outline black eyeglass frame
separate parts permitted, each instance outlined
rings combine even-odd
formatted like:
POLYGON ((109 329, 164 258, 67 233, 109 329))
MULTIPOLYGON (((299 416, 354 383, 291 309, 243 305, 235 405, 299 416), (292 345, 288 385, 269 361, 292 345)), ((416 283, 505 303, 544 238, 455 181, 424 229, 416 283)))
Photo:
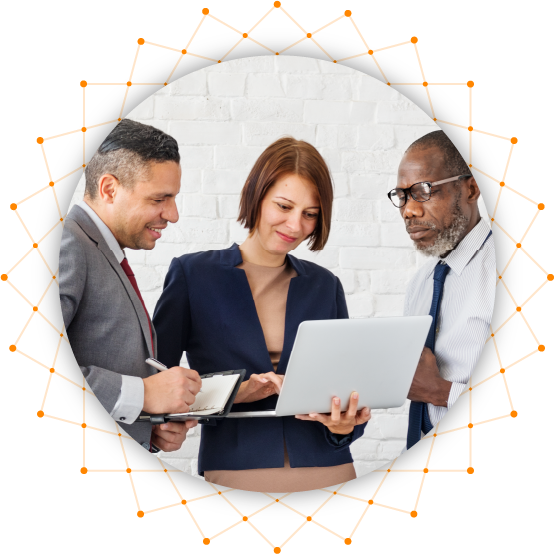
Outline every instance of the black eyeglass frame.
POLYGON ((432 192, 432 188, 454 181, 464 178, 472 177, 472 174, 464 174, 434 182, 425 181, 412 184, 409 188, 405 189, 391 189, 387 194, 388 198, 395 207, 400 208, 406 204, 408 195, 415 201, 422 203, 427 201, 431 199, 432 192), (429 186, 428 198, 421 200, 415 197, 414 193, 412 191, 413 187, 425 184, 429 186), (403 203, 399 206, 395 204, 391 197, 393 192, 398 190, 403 190, 405 195, 403 203))

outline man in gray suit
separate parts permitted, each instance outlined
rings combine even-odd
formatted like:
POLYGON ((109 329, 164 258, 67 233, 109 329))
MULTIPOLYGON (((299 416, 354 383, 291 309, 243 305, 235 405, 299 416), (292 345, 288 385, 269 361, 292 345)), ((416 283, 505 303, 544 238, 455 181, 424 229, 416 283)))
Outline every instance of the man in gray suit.
POLYGON ((84 199, 71 209, 65 221, 60 250, 60 298, 67 335, 78 363, 90 387, 103 406, 123 429, 148 450, 174 451, 180 448, 188 431, 197 422, 169 423, 153 427, 148 423, 135 422, 141 411, 153 413, 187 412, 201 386, 197 371, 179 367, 159 372, 145 363, 146 358, 156 357, 156 335, 123 248, 151 250, 168 224, 179 220, 175 199, 180 189, 180 158, 176 140, 154 127, 123 119, 106 138, 86 168, 86 186, 84 199))

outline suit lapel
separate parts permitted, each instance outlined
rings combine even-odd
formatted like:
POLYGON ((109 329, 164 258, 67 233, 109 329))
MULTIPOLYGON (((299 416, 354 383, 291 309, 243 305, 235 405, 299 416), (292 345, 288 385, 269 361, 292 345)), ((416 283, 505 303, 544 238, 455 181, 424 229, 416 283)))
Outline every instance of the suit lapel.
POLYGON ((237 292, 232 301, 234 310, 241 314, 240 319, 242 335, 247 338, 251 352, 256 352, 257 360, 257 364, 260 368, 259 373, 265 373, 273 371, 273 367, 266 343, 265 338, 247 277, 244 270, 236 267, 242 263, 242 257, 238 245, 234 244, 229 248, 221 251, 221 263, 228 275, 232 285, 229 289, 237 292))
POLYGON ((277 369, 277 373, 284 374, 286 370, 299 326, 301 322, 311 318, 306 310, 310 303, 308 300, 311 290, 310 280, 306 275, 298 274, 299 275, 291 279, 288 292, 286 308, 284 342, 282 352, 277 369))
MULTIPOLYGON (((95 224, 86 213, 86 212, 75 205, 67 216, 74 220, 95 243, 113 269, 120 280, 127 293, 139 321, 149 354, 154 357, 150 335, 149 317, 146 312, 137 294, 133 288, 127 276, 120 265, 95 224)), ((152 326, 153 340, 155 345, 155 339, 154 330, 152 326)))

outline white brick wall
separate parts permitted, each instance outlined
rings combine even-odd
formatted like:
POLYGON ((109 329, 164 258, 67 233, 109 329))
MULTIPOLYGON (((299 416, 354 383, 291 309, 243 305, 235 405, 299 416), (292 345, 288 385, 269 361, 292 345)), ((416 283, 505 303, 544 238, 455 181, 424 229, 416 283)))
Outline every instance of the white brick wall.
MULTIPOLYGON (((239 194, 249 170, 259 154, 273 141, 285 134, 308 141, 319 149, 333 172, 336 194, 330 241, 323 252, 315 254, 300 246, 295 253, 298 257, 315 261, 338 275, 343 283, 351 317, 401 315, 405 285, 422 260, 414 253, 397 210, 391 206, 386 194, 396 183, 396 170, 403 152, 413 140, 438 128, 422 111, 395 91, 372 78, 345 67, 305 58, 281 56, 235 60, 216 65, 184 77, 155 94, 127 116, 158 127, 176 138, 179 143, 183 169, 182 186, 178 201, 181 219, 167 231, 153 251, 127 253, 151 313, 161 292, 164 277, 171 259, 186 252, 227 247, 234 241, 241 242, 247 234, 236 222, 239 194)), ((407 429, 407 405, 398 409, 374 411, 363 437, 351 447, 358 475, 364 474, 397 457, 404 446, 407 429)), ((162 455, 170 464, 196 475, 199 432, 197 428, 190 432, 182 449, 176 453, 162 455)), ((82 198, 82 182, 73 199, 82 198)))

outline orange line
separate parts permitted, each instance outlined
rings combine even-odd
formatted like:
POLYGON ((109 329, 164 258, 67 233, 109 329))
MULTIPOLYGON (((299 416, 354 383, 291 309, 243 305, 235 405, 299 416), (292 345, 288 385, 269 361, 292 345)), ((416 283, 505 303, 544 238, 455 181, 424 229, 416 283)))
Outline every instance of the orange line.
MULTIPOLYGON (((472 467, 472 428, 469 428, 469 466, 467 467, 472 467)), ((470 390, 469 397, 469 421, 472 422, 472 390, 470 390)), ((471 383, 471 377, 470 380, 470 388, 472 388, 471 383)))
POLYGON ((218 492, 214 493, 200 497, 195 498, 190 500, 187 500, 187 504, 188 503, 199 500, 206 498, 210 498, 209 497, 218 495, 218 492))
POLYGON ((514 146, 512 143, 510 149, 509 153, 508 158, 503 176, 502 181, 506 181, 505 180, 507 174, 508 168, 510 161, 512 153, 514 146))
MULTIPOLYGON (((207 15, 228 29, 230 29, 241 36, 245 36, 245 33, 226 23, 214 15, 210 13, 207 15)), ((273 54, 278 53, 273 50, 255 39, 251 37, 245 37, 249 40, 273 54)))
POLYGON ((85 133, 83 133, 82 136, 82 144, 83 150, 82 148, 83 154, 82 162, 84 166, 86 162, 85 145, 85 133))
POLYGON ((280 52, 281 54, 298 44, 307 39, 307 38, 305 35, 304 37, 284 49, 283 48, 280 52))
POLYGON ((29 324, 36 312, 33 311, 27 322, 23 328, 20 334, 16 340, 15 340, 14 344, 17 345, 19 341, 25 330, 29 324))
POLYGON ((237 525, 244 522, 243 521, 242 519, 241 519, 229 527, 212 536, 210 540, 212 540, 219 536, 227 531, 228 531, 237 525))
MULTIPOLYGON (((466 127, 462 125, 456 124, 442 120, 438 119, 437 120, 438 123, 443 123, 448 125, 455 126, 461 128, 466 129, 466 127)), ((421 85, 421 83, 413 83, 410 84, 416 85, 421 85)), ((409 84, 411 83, 405 83, 405 84, 409 84)))
MULTIPOLYGON (((442 432, 438 433, 437 432, 437 436, 450 433, 453 432, 461 430, 468 428, 464 426, 464 427, 457 428, 442 432)), ((394 471, 399 471, 397 470, 396 470, 394 471)), ((419 470, 418 470, 416 471, 421 471, 419 470)))
MULTIPOLYGON (((73 425, 77 427, 84 427, 85 429, 89 429, 93 431, 99 431, 108 435, 112 435, 126 439, 135 440, 127 436, 120 433, 115 433, 112 431, 108 431, 99 427, 95 427, 81 423, 78 421, 72 421, 68 419, 61 417, 54 416, 49 414, 43 414, 39 417, 45 417, 49 419, 53 419, 55 421, 60 421, 63 423, 68 423, 69 425, 73 425)), ((128 471, 125 473, 129 473, 128 471)))
MULTIPOLYGON (((507 287, 505 279, 503 279, 502 282, 503 285, 513 302, 516 307, 518 306, 518 304, 513 296, 507 287)), ((498 331, 509 319, 497 330, 498 333, 498 331)), ((515 315, 516 312, 515 311, 513 315, 515 315)))
POLYGON ((390 46, 389 46, 374 50, 374 52, 377 52, 392 48, 403 45, 408 44, 410 44, 410 41, 405 41, 407 42, 400 43, 390 46))
MULTIPOLYGON (((498 375, 500 375, 500 372, 496 372, 487 378, 472 386, 473 390, 474 389, 487 381, 498 375)), ((467 392, 469 392, 468 390, 467 392)))
POLYGON ((81 166, 76 169, 72 171, 66 175, 55 181, 53 182, 56 183, 57 183, 68 177, 78 171, 84 168, 81 166))
POLYGON ((44 141, 50 140, 64 136, 65 136, 79 132, 81 132, 81 128, 76 130, 64 133, 46 138, 44 138, 44 141))
POLYGON ((263 507, 257 511, 253 513, 248 516, 249 518, 254 516, 255 515, 271 506, 276 502, 272 501, 264 507, 263 507))
MULTIPOLYGON (((325 25, 313 32, 312 35, 314 35, 324 29, 336 22, 345 17, 344 15, 343 15, 339 17, 325 25)), ((358 28, 354 25, 356 29, 358 28)), ((363 41, 363 36, 362 39, 363 41)), ((306 32, 305 30, 304 32, 306 32)), ((358 32, 359 34, 359 31, 358 32)), ((365 44, 365 41, 364 42, 365 44)))
MULTIPOLYGON (((146 41, 145 40, 145 44, 147 44, 162 48, 170 50, 177 52, 181 52, 181 50, 165 46, 150 42, 146 41)), ((124 83, 112 83, 115 84, 126 84, 124 83)), ((98 83, 101 84, 111 84, 109 83, 98 83)), ((203 21, 204 17, 202 20, 203 21)))
POLYGON ((289 509, 301 516, 304 517, 306 517, 306 515, 298 511, 287 504, 281 501, 280 500, 279 504, 284 506, 289 509))
MULTIPOLYGON (((497 183, 500 183, 500 181, 491 176, 484 172, 485 171, 480 170, 474 166, 473 165, 472 169, 486 176, 497 183)), ((508 186, 507 188, 509 188, 508 186)))
MULTIPOLYGON (((390 473, 386 473, 375 492, 371 499, 374 500, 381 487, 384 483, 385 480, 389 474, 390 473)), ((394 460, 391 465, 388 469, 390 469, 392 472, 392 467, 393 467, 396 460, 394 460)))
POLYGON ((292 537, 298 533, 303 526, 307 524, 307 520, 306 520, 281 544, 281 547, 283 547, 292 537))
MULTIPOLYGON (((48 376, 48 380, 46 383, 46 388, 44 391, 44 395, 42 398, 42 404, 40 405, 39 412, 44 412, 44 407, 46 404, 46 398, 50 389, 50 384, 52 381, 52 377, 54 373, 54 369, 56 362, 54 362, 48 376)), ((58 346, 56 349, 56 358, 60 349, 62 343, 61 338, 58 342, 58 346)))
POLYGON ((526 302, 527 304, 531 298, 537 294, 540 289, 547 284, 548 281, 546 279, 541 286, 521 305, 521 307, 525 306, 526 302))
POLYGON ((313 511, 312 517, 315 516, 316 513, 323 508, 323 506, 332 499, 334 495, 331 493, 329 497, 323 503, 314 513, 313 511))
POLYGON ((86 467, 85 456, 85 433, 86 429, 84 427, 83 430, 83 459, 82 466, 85 467, 86 467))
POLYGON ((89 86, 99 85, 106 86, 127 86, 127 85, 126 81, 125 83, 121 82, 123 83, 88 83, 89 86))
MULTIPOLYGON (((59 221, 54 224, 54 225, 42 238, 37 241, 37 243, 41 243, 56 227, 61 223, 59 221)), ((60 218, 61 216, 61 211, 60 213, 60 218)), ((59 211, 59 207, 58 205, 58 209, 59 211)), ((56 202, 57 204, 57 199, 56 202)))
POLYGON ((24 299, 32 308, 33 306, 33 305, 10 281, 8 281, 8 284, 24 299))
POLYGON ((202 15, 202 18, 196 27, 185 47, 181 50, 181 54, 179 58, 173 67, 169 76, 165 81, 164 86, 168 84, 179 65, 181 61, 187 52, 194 38, 202 26, 206 17, 205 15, 202 15))
POLYGON ((202 531, 196 520, 192 514, 192 513, 189 507, 188 506, 188 501, 186 506, 185 504, 185 507, 187 510, 191 518, 195 524, 199 531, 202 537, 205 538, 205 536, 202 531))
POLYGON ((377 67, 383 78, 388 86, 390 83, 381 67, 378 62, 373 51, 369 46, 353 18, 351 14, 348 18, 351 22, 362 41, 373 61, 377 67))
MULTIPOLYGON (((121 104, 121 110, 119 110, 119 119, 123 118, 123 111, 125 108, 125 104, 127 101, 127 97, 129 93, 129 89, 133 86, 133 76, 135 72, 135 68, 137 64, 138 56, 140 51, 140 47, 144 44, 144 39, 139 39, 137 42, 137 49, 135 53, 135 58, 131 67, 131 73, 129 73, 129 79, 125 88, 125 93, 123 96, 123 101, 121 104)), ((135 490, 134 485, 133 486, 133 490, 135 490)), ((132 479, 131 482, 132 485, 132 479)), ((140 505, 139 508, 140 511, 140 505)))
MULTIPOLYGON (((123 445, 123 441, 121 435, 119 431, 119 427, 114 420, 116 430, 119 437, 119 444, 121 447, 121 451, 123 454, 123 458, 125 461, 125 467, 130 470, 129 463, 127 459, 127 453, 123 445)), ((137 491, 135 488, 135 484, 133 480, 133 474, 129 471, 126 472, 129 477, 129 481, 131 482, 131 487, 133 490, 133 494, 135 498, 135 501, 137 505, 137 509, 139 513, 141 512, 140 505, 138 498, 137 491)))
POLYGON ((330 533, 336 536, 342 540, 344 540, 344 537, 341 536, 320 524, 317 521, 313 520, 312 521, 312 522, 330 533))
POLYGON ((191 56, 203 59, 217 63, 218 60, 217 60, 203 56, 196 54, 195 54, 191 52, 187 52, 187 55, 191 55, 191 56))
MULTIPOLYGON (((60 218, 60 220, 56 225, 59 223, 61 224, 62 222, 61 220, 62 216, 61 211, 58 200, 57 195, 54 188, 52 186, 52 190, 60 218)), ((46 235, 39 240, 39 243, 44 239, 46 235)), ((53 230, 54 226, 51 230, 53 230)), ((48 234, 50 231, 47 233, 48 234)))
POLYGON ((506 389, 511 409, 513 412, 513 405, 509 391, 505 374, 502 374, 502 375, 506 389))
POLYGON ((375 506, 377 506, 393 510, 408 514, 410 514, 410 512, 405 510, 403 510, 396 508, 392 507, 377 503, 374 503, 375 506))
MULTIPOLYGON (((49 367, 41 362, 30 356, 18 348, 14 350, 19 354, 20 354, 25 358, 32 362, 34 362, 41 367, 50 371, 49 367)), ((54 375, 61 378, 69 383, 70 383, 80 389, 82 385, 79 385, 64 375, 54 370, 54 375)), ((94 394, 86 388, 87 393, 94 395, 94 394)))
POLYGON ((50 187, 48 185, 43 188, 39 190, 22 200, 18 202, 17 203, 18 206, 22 204, 22 203, 43 191, 50 187))
POLYGON ((532 261, 546 274, 547 274, 547 271, 538 264, 522 246, 521 249, 529 258, 532 261))
POLYGON ((510 140, 510 138, 505 137, 482 131, 475 129, 474 128, 474 132, 484 134, 498 138, 506 140, 510 140))
POLYGON ((274 549, 275 547, 267 537, 252 523, 248 517, 243 514, 230 500, 215 487, 213 483, 208 483, 215 491, 220 493, 221 498, 230 505, 240 517, 258 533, 262 539, 274 549))
POLYGON ((341 493, 337 493, 337 496, 340 496, 355 500, 363 502, 367 502, 367 500, 360 498, 355 497, 341 493))
POLYGON ((469 129, 469 165, 473 164, 473 81, 471 81, 471 86, 469 81, 467 84, 466 82, 469 93, 469 119, 468 117, 469 123, 468 125, 469 129))
POLYGON ((538 352, 538 350, 534 350, 534 351, 518 360, 515 362, 506 367, 505 369, 507 369, 515 365, 532 355, 538 352))
POLYGON ((353 538, 352 537, 360 524, 370 506, 369 504, 368 504, 365 509, 357 523, 352 531, 349 536, 349 538, 353 538))
MULTIPOLYGON (((499 224, 497 220, 495 220, 495 223, 502 232, 508 236, 513 243, 514 241, 514 244, 517 244, 517 241, 510 236, 499 224)), ((523 248, 522 249, 523 251, 523 248)))
POLYGON ((510 417, 510 414, 494 418, 480 422, 476 423, 474 423, 474 426, 487 423, 498 420, 508 417, 510 417))
POLYGON ((427 84, 427 79, 423 70, 423 65, 419 56, 419 51, 417 47, 417 42, 414 41, 413 44, 417 59, 417 63, 419 64, 419 71, 423 80, 423 86, 425 87, 425 91, 427 95, 427 100, 429 101, 429 105, 431 109, 431 112, 433 119, 436 119, 435 114, 435 108, 433 107, 433 103, 431 99, 431 93, 427 84))
MULTIPOLYGON (((285 10, 281 5, 281 11, 296 25, 306 34, 307 34, 306 30, 301 27, 285 10)), ((314 34, 313 32, 312 34, 314 34)))
MULTIPOLYGON (((439 429, 440 422, 435 428, 435 432, 433 434, 433 439, 431 443, 431 448, 429 448, 429 454, 427 454, 427 460, 425 463, 425 469, 429 469, 429 463, 431 460, 431 456, 433 453, 433 449, 435 446, 435 441, 437 437, 437 433, 439 429)), ((421 492, 423 489, 423 485, 427 476, 427 472, 424 472, 421 478, 421 482, 419 486, 419 490, 417 492, 417 497, 414 506, 414 511, 416 511, 419 504, 419 500, 421 497, 421 492)))
POLYGON ((276 7, 272 7, 250 30, 244 35, 243 34, 239 41, 235 43, 227 53, 222 57, 220 61, 223 61, 244 39, 249 37, 251 32, 258 27, 258 26, 275 8, 276 7))
POLYGON ((145 515, 151 513, 169 508, 183 505, 181 503, 177 503, 175 504, 174 504, 162 507, 147 511, 144 512, 145 515))
POLYGON ((82 126, 85 127, 85 91, 86 90, 83 86, 82 93, 83 91, 83 119, 82 126))
MULTIPOLYGON (((88 129, 90 129, 106 125, 110 124, 115 123, 118 121, 116 120, 113 120, 102 123, 93 125, 88 127, 88 129)), ((133 83, 133 85, 139 85, 142 83, 133 83)), ((150 84, 159 84, 157 83, 147 83, 150 84)))
MULTIPOLYGON (((467 86, 467 83, 431 83, 427 81, 427 87, 440 86, 454 85, 459 86, 467 86)), ((411 86, 415 86, 422 87, 424 83, 391 83, 392 86, 397 87, 404 86, 402 87, 411 86)), ((408 41, 404 44, 408 44, 412 41, 408 41)))
POLYGON ((535 202, 529 198, 512 188, 506 185, 505 184, 505 188, 517 194, 523 198, 536 205, 536 202, 535 202))
POLYGON ((338 63, 352 59, 363 56, 367 55, 367 52, 361 52, 363 53, 359 54, 344 58, 337 60, 337 64, 338 63))
POLYGON ((497 217, 496 216, 496 213, 501 195, 502 193, 503 187, 500 187, 500 189, 498 193, 497 199, 493 213, 493 218, 497 217))
POLYGON ((519 312, 520 315, 523 319, 530 332, 534 338, 537 343, 538 346, 540 343, 536 336, 532 330, 528 322, 523 314, 523 312, 519 312))
POLYGON ((334 60, 333 59, 323 48, 312 36, 312 40, 316 46, 318 46, 322 51, 323 52, 328 56, 330 60, 334 60))
MULTIPOLYGON (((47 269, 51 276, 54 277, 54 275, 47 262, 34 239, 22 218, 17 210, 17 205, 13 209, 14 212, 26 233, 34 247, 35 247, 37 252, 47 269)), ((56 281, 56 285, 59 283, 56 281)))
POLYGON ((521 247, 521 243, 522 243, 534 224, 541 210, 537 210, 534 217, 529 224, 523 235, 519 241, 516 248, 513 252, 501 273, 496 281, 496 286, 498 286, 498 283, 512 262, 515 256, 519 251, 521 247))
MULTIPOLYGON (((27 252, 12 268, 7 271, 6 270, 6 275, 8 275, 18 267, 21 262, 26 259, 28 255, 34 252, 35 248, 33 245, 27 252)), ((37 244, 40 244, 60 223, 60 221, 57 221, 55 225, 44 235, 40 238, 37 244)), ((65 219, 65 215, 64 218, 62 219, 65 219)))

